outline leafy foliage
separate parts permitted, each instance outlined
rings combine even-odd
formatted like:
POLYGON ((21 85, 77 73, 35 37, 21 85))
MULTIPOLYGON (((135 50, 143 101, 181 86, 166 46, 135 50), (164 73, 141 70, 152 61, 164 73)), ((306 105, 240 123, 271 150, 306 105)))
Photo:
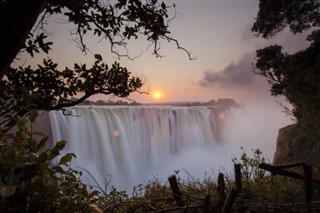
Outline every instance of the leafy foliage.
POLYGON ((85 35, 90 31, 98 37, 105 38, 111 42, 111 51, 119 56, 129 56, 119 53, 116 48, 122 46, 126 46, 126 40, 130 40, 132 38, 137 38, 142 35, 146 36, 148 41, 152 42, 154 45, 154 53, 159 57, 158 48, 159 39, 164 39, 175 42, 179 46, 176 40, 168 36, 170 33, 168 29, 169 23, 170 21, 168 11, 168 7, 164 2, 160 3, 156 0, 149 0, 145 1, 135 0, 120 0, 115 3, 111 3, 105 0, 101 1, 95 0, 69 1, 49 1, 45 9, 45 13, 48 14, 63 13, 68 19, 68 21, 76 25, 74 33, 78 35, 78 43, 83 51, 86 51, 86 46, 84 40, 85 35))
MULTIPOLYGON (((292 106, 292 110, 286 107, 284 109, 296 118, 298 128, 297 137, 300 142, 307 142, 312 145, 317 144, 320 139, 320 121, 319 106, 320 102, 319 71, 319 53, 320 30, 314 30, 307 38, 310 42, 310 46, 291 55, 283 52, 281 46, 277 45, 270 46, 263 49, 257 50, 257 61, 255 65, 255 73, 266 77, 271 85, 271 94, 275 96, 284 96, 292 106)), ((296 0, 288 1, 290 0, 278 1, 270 0, 264 1, 260 0, 259 9, 256 21, 253 26, 252 31, 266 38, 271 37, 288 26, 293 33, 300 33, 309 29, 314 29, 320 25, 320 5, 319 1, 313 0, 300 1, 296 0)), ((316 150, 317 154, 319 150, 316 145, 316 150)))
POLYGON ((177 40, 170 36, 169 25, 176 15, 175 6, 168 6, 164 3, 156 0, 149 0, 145 1, 137 0, 119 0, 114 2, 106 0, 81 0, 77 1, 49 0, 37 0, 37 2, 13 0, 11 1, 1 1, 0 10, 3 17, 0 21, 0 28, 2 28, 4 33, 0 35, 2 43, 5 47, 0 50, 0 76, 2 77, 10 66, 20 50, 25 49, 30 53, 38 52, 38 47, 46 52, 51 43, 43 41, 46 37, 40 34, 34 38, 33 34, 29 34, 33 27, 41 32, 47 33, 46 26, 48 21, 48 17, 54 14, 59 14, 62 19, 66 18, 68 23, 73 24, 74 28, 71 32, 76 38, 75 40, 82 51, 86 52, 88 49, 86 45, 86 36, 92 34, 101 39, 110 42, 111 46, 110 51, 120 57, 126 57, 130 58, 126 48, 127 41, 133 38, 146 37, 153 49, 153 53, 157 56, 162 56, 158 53, 160 48, 159 41, 164 40, 175 43, 178 49, 183 49, 191 59, 191 54, 184 48, 180 46, 177 40), (169 8, 173 8, 173 16, 169 15, 169 8), (20 7, 16 7, 19 3, 20 7))
POLYGON ((276 34, 284 29, 288 26, 293 33, 300 33, 313 27, 320 27, 320 13, 319 9, 320 5, 319 1, 315 0, 280 0, 260 0, 259 7, 259 11, 255 22, 252 28, 252 31, 266 38, 270 37, 276 34))
POLYGON ((28 36, 26 43, 27 44, 25 47, 26 52, 30 54, 33 58, 34 54, 34 52, 39 53, 40 51, 38 50, 41 50, 46 53, 48 53, 50 49, 51 50, 50 46, 54 43, 52 42, 45 42, 45 40, 48 36, 43 33, 38 34, 35 38, 32 33, 29 33, 28 36))
MULTIPOLYGON (((232 160, 241 165, 242 183, 243 186, 242 191, 238 196, 232 208, 233 212, 250 212, 254 211, 265 212, 282 212, 285 210, 289 211, 306 210, 304 203, 304 191, 303 182, 280 176, 273 176, 259 168, 259 164, 265 162, 265 158, 259 149, 252 150, 252 155, 248 153, 242 148, 243 154, 237 159, 232 160)), ((168 184, 156 179, 150 182, 144 186, 142 185, 135 187, 131 197, 128 197, 120 200, 120 195, 117 202, 108 206, 108 211, 123 212, 218 212, 222 212, 218 205, 218 186, 217 181, 210 176, 206 176, 202 181, 196 179, 191 176, 186 179, 179 178, 179 171, 175 171, 182 197, 187 206, 181 207, 177 206, 173 197, 172 192, 168 184)), ((226 193, 230 191, 234 186, 234 182, 233 173, 224 177, 226 182, 225 187, 226 193)), ((314 188, 313 196, 316 200, 319 196, 318 188, 314 188)))
MULTIPOLYGON (((70 211, 93 212, 98 199, 100 192, 87 189, 89 188, 80 181, 81 172, 74 170, 68 166, 75 155, 71 153, 61 156, 59 156, 66 143, 65 141, 60 141, 52 148, 47 148, 46 144, 48 137, 39 132, 32 133, 32 128, 27 126, 25 120, 19 119, 17 123, 17 129, 16 133, 2 134, 0 140, 0 207, 3 212, 61 212, 70 211), (53 165, 51 160, 60 157, 59 163, 53 165)), ((29 116, 32 121, 36 116, 36 111, 32 111, 29 116)))
MULTIPOLYGON (((259 164, 264 163, 265 163, 265 159, 262 154, 262 152, 258 149, 252 150, 253 154, 253 157, 249 157, 247 153, 245 151, 243 147, 240 148, 243 152, 239 159, 241 163, 241 168, 242 180, 246 182, 247 183, 254 182, 258 182, 262 180, 265 176, 265 171, 259 168, 259 164)), ((239 163, 237 158, 233 158, 232 160, 234 164, 235 164, 239 163)))
MULTIPOLYGON (((237 199, 235 203, 235 209, 236 209, 242 212, 251 212, 251 210, 262 212, 268 212, 299 211, 304 212, 308 207, 304 205, 305 199, 304 181, 298 180, 282 176, 275 176, 259 168, 259 164, 265 163, 265 159, 262 153, 259 149, 252 150, 252 156, 242 148, 243 152, 239 159, 235 158, 233 160, 234 163, 238 163, 241 165, 242 185, 242 191, 237 199)), ((313 189, 313 198, 317 200, 319 196, 319 186, 315 185, 313 189)), ((318 168, 314 167, 313 176, 319 176, 318 168)), ((297 169, 290 169, 303 175, 303 168, 297 169)), ((318 209, 316 204, 314 208, 318 209)))
POLYGON ((319 139, 320 132, 319 128, 320 121, 320 117, 318 105, 320 102, 320 94, 319 96, 320 87, 318 82, 320 82, 319 73, 319 66, 320 48, 319 44, 320 32, 316 31, 315 30, 309 38, 312 43, 308 48, 293 55, 289 55, 282 52, 280 46, 271 46, 257 51, 257 55, 258 59, 256 65, 258 74, 262 75, 268 78, 269 82, 272 84, 271 91, 272 95, 278 96, 283 94, 293 106, 292 114, 296 117, 299 124, 307 132, 313 131, 312 137, 317 136, 316 140, 319 139))
POLYGON ((74 70, 67 68, 61 71, 56 68, 59 66, 50 59, 45 59, 42 65, 38 65, 38 68, 34 70, 29 67, 20 67, 17 69, 10 69, 7 75, 7 79, 1 80, 1 99, 3 103, 0 107, 0 117, 8 118, 4 122, 9 122, 11 118, 17 115, 21 116, 26 112, 32 109, 45 110, 57 110, 80 103, 92 95, 100 93, 107 95, 113 94, 119 97, 127 97, 131 92, 139 90, 143 84, 142 79, 131 76, 127 69, 122 67, 116 62, 109 68, 102 60, 101 55, 95 55, 96 61, 90 69, 86 65, 74 64, 74 70), (81 98, 76 100, 70 99, 78 94, 83 94, 81 98))
POLYGON ((35 69, 29 66, 14 68, 11 63, 19 52, 25 52, 33 56, 42 52, 47 54, 51 52, 52 44, 46 26, 50 16, 56 14, 66 18, 69 24, 75 27, 71 32, 81 50, 86 53, 88 49, 86 45, 86 35, 93 35, 99 39, 109 41, 111 45, 110 51, 118 57, 130 57, 126 48, 127 41, 133 38, 144 37, 154 46, 153 54, 159 56, 159 44, 160 40, 172 41, 190 57, 190 53, 179 45, 178 41, 170 37, 169 24, 174 17, 169 17, 169 6, 156 0, 141 1, 137 0, 120 0, 115 2, 95 0, 70 1, 52 0, 46 1, 40 0, 35 4, 22 3, 26 8, 19 11, 14 19, 11 17, 15 10, 14 1, 5 1, 0 3, 0 11, 14 11, 3 13, 4 18, 0 20, 0 25, 4 30, 3 39, 7 40, 6 47, 0 49, 0 108, 1 126, 6 126, 9 130, 15 123, 14 116, 23 116, 32 109, 45 110, 58 110, 81 103, 93 95, 98 94, 113 95, 124 98, 133 92, 143 93, 141 89, 145 82, 142 78, 132 76, 128 70, 116 62, 109 66, 104 62, 100 54, 94 54, 95 62, 90 68, 85 64, 75 64, 73 69, 66 68, 62 70, 58 70, 58 65, 48 58, 43 60, 43 64, 39 64, 35 69), (24 21, 21 26, 14 21, 20 18, 24 21), (33 33, 30 29, 27 25, 34 26, 33 33), (11 37, 5 34, 16 35, 11 37), (26 20, 24 16, 31 17, 26 20), (17 25, 13 28, 9 26, 12 25, 17 25))
MULTIPOLYGON (((202 181, 196 179, 191 176, 184 180, 179 177, 179 170, 175 174, 186 206, 182 207, 176 205, 171 189, 168 184, 156 179, 145 185, 139 185, 134 187, 131 195, 124 191, 119 191, 113 186, 109 192, 103 190, 99 191, 85 185, 81 181, 82 172, 70 168, 71 162, 75 155, 71 153, 61 156, 60 153, 66 143, 65 141, 57 142, 53 148, 45 147, 48 137, 39 132, 32 132, 32 125, 26 124, 25 120, 19 119, 17 123, 17 132, 4 134, 0 137, 0 207, 3 212, 102 212, 150 212, 154 211, 161 212, 173 211, 178 212, 219 212, 217 192, 218 188, 217 182, 210 176, 206 176, 202 181), (52 164, 52 159, 60 158, 56 164, 52 164)), ((262 206, 267 207, 277 204, 302 202, 304 193, 301 182, 292 181, 292 179, 269 175, 258 168, 258 164, 265 161, 259 149, 253 151, 253 158, 244 151, 239 160, 243 177, 243 191, 237 199, 233 209, 245 212, 262 206)), ((234 186, 232 175, 226 177, 226 193, 234 186)), ((34 121, 37 115, 36 110, 29 114, 29 120, 34 121)), ((314 192, 314 197, 318 196, 318 187, 314 192)))
POLYGON ((80 182, 80 178, 82 173, 71 168, 70 164, 75 155, 71 153, 62 156, 58 155, 67 142, 61 141, 51 148, 45 146, 48 137, 39 132, 33 132, 24 119, 29 114, 29 121, 33 122, 36 118, 36 110, 62 110, 67 107, 81 103, 94 94, 114 95, 120 97, 126 97, 133 92, 141 92, 141 87, 145 82, 141 78, 133 77, 129 71, 116 62, 110 66, 103 62, 102 55, 94 54, 95 62, 90 68, 85 64, 79 64, 75 63, 73 69, 66 68, 62 70, 58 69, 58 65, 48 58, 35 69, 29 66, 15 68, 12 63, 19 53, 24 51, 32 56, 41 53, 49 54, 53 44, 45 28, 48 16, 55 14, 59 14, 67 18, 75 27, 71 34, 76 35, 76 42, 83 52, 88 52, 85 39, 88 34, 110 41, 111 47, 110 51, 119 57, 130 57, 126 49, 127 40, 143 36, 154 46, 153 53, 159 57, 159 44, 160 40, 172 41, 190 57, 190 53, 179 45, 178 41, 169 36, 169 23, 175 17, 169 18, 168 11, 169 7, 155 0, 142 1, 138 0, 119 0, 114 3, 106 0, 88 0, 74 1, 52 0, 22 1, 12 0, 10 1, 0 1, 0 9, 1 13, 0 26, 4 33, 0 35, 1 48, 0 53, 0 184, 0 210, 6 212, 77 212, 128 211, 141 208, 135 204, 127 206, 123 202, 132 202, 126 192, 117 191, 114 187, 109 194, 98 187, 101 191, 96 191, 80 182), (52 160, 60 156, 60 162, 53 165, 52 160), (16 127, 16 133, 7 133, 11 127, 16 127), (118 50, 125 50, 125 55, 118 50), (74 99, 77 94, 80 98, 74 99))

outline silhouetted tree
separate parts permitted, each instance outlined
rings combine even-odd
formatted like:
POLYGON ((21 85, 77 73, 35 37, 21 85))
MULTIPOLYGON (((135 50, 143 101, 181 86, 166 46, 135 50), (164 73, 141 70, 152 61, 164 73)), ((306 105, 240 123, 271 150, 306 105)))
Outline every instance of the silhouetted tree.
POLYGON ((319 142, 320 138, 320 62, 320 31, 312 27, 320 27, 320 2, 316 0, 307 0, 303 1, 297 0, 260 0, 259 11, 255 22, 252 28, 253 32, 262 37, 268 38, 283 30, 287 27, 294 33, 300 33, 313 28, 314 30, 307 38, 310 42, 310 46, 291 55, 283 52, 281 46, 277 45, 270 46, 263 49, 257 50, 257 59, 255 72, 260 75, 266 77, 271 85, 271 94, 275 96, 284 95, 293 108, 291 113, 297 120, 299 135, 306 138, 310 141, 319 142))
POLYGON ((49 41, 44 26, 49 16, 56 14, 64 15, 76 28, 72 33, 77 36, 77 44, 83 52, 87 51, 85 39, 89 32, 99 38, 108 40, 111 45, 110 51, 119 57, 131 57, 127 54, 120 53, 117 48, 121 47, 125 48, 128 40, 144 36, 153 46, 153 51, 156 56, 160 56, 159 51, 159 40, 173 41, 179 49, 183 49, 190 57, 190 53, 180 46, 177 40, 169 36, 168 24, 174 16, 170 18, 167 5, 156 0, 119 0, 115 2, 104 0, 21 0, 0 0, 0 80, 0 110, 1 124, 10 127, 15 123, 12 117, 25 115, 30 109, 49 110, 55 110, 60 109, 78 104, 95 94, 112 94, 119 97, 126 97, 132 92, 140 90, 144 83, 141 78, 133 77, 127 69, 116 63, 110 66, 103 62, 101 55, 95 53, 95 63, 90 67, 75 63, 73 68, 58 69, 58 64, 49 59, 45 59, 36 69, 27 66, 15 68, 11 65, 20 51, 28 52, 32 56, 39 52, 50 53, 53 42, 49 41), (72 99, 76 94, 82 96, 77 99, 72 99))
POLYGON ((251 30, 257 35, 268 38, 274 35, 283 30, 287 27, 294 33, 300 33, 313 27, 320 27, 319 1, 315 0, 275 0, 260 0, 259 6, 259 10, 254 24, 251 30))

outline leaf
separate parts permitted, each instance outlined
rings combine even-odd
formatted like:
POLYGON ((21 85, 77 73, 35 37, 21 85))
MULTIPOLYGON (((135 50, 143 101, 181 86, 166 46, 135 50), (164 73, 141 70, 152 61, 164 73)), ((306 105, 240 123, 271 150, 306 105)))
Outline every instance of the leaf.
POLYGON ((44 136, 46 137, 42 138, 40 142, 38 143, 37 148, 39 149, 45 146, 45 145, 48 140, 49 136, 44 136))
POLYGON ((48 152, 48 160, 51 160, 58 156, 61 150, 63 150, 66 144, 66 141, 64 140, 62 140, 58 142, 57 143, 54 148, 49 151, 51 152, 48 152))
POLYGON ((102 61, 102 56, 99 54, 95 54, 94 56, 98 61, 102 61))
POLYGON ((162 9, 165 10, 166 10, 166 6, 164 2, 162 2, 161 5, 162 9))
POLYGON ((80 70, 81 69, 79 65, 76 63, 74 65, 74 69, 76 70, 80 70))
POLYGON ((38 113, 37 110, 32 110, 29 114, 29 118, 30 122, 33 122, 31 123, 35 122, 37 117, 38 117, 38 113))
POLYGON ((53 169, 54 172, 59 174, 63 174, 67 172, 60 166, 54 166, 53 169))
POLYGON ((60 159, 59 164, 60 165, 69 163, 71 161, 73 157, 74 157, 76 156, 72 153, 68 153, 60 159))
POLYGON ((127 10, 123 12, 122 15, 127 16, 131 13, 129 12, 131 11, 127 10))
POLYGON ((63 150, 64 146, 65 148, 66 142, 65 140, 60 140, 62 141, 57 142, 56 146, 52 149, 55 150, 59 151, 63 150))

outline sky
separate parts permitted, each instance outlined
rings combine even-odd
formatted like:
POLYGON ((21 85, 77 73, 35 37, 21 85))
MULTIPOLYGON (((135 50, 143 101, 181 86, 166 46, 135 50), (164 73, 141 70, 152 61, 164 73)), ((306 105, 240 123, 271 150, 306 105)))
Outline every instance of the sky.
MULTIPOLYGON (((122 57, 119 61, 110 51, 110 45, 106 42, 99 42, 99 38, 91 37, 86 38, 86 44, 92 52, 101 54, 105 62, 111 64, 117 60, 122 66, 126 66, 133 75, 147 79, 143 89, 151 95, 133 93, 129 98, 142 103, 195 101, 206 101, 222 98, 231 98, 250 107, 255 105, 249 110, 236 114, 234 120, 228 123, 226 134, 233 138, 228 139, 237 143, 236 148, 246 145, 257 148, 257 143, 270 157, 274 151, 278 129, 292 122, 282 111, 282 109, 277 102, 284 102, 283 98, 276 98, 271 96, 269 91, 270 87, 264 78, 253 74, 252 67, 255 59, 255 51, 272 44, 278 44, 283 46, 285 51, 293 53, 308 46, 306 39, 307 34, 292 35, 287 29, 268 40, 255 37, 250 30, 258 11, 258 0, 173 0, 171 1, 164 1, 167 5, 176 4, 177 17, 171 23, 169 28, 172 37, 178 40, 180 45, 190 51, 195 60, 190 60, 185 52, 178 50, 175 44, 161 41, 161 54, 165 56, 159 59, 152 54, 152 49, 148 49, 149 44, 145 38, 129 41, 128 46, 129 54, 133 57, 143 54, 132 61, 122 57), (155 100, 151 94, 158 90, 161 94, 160 100, 155 100)), ((93 55, 89 52, 86 56, 78 49, 69 32, 70 28, 69 24, 61 24, 61 20, 57 18, 47 26, 47 31, 54 33, 51 39, 54 43, 50 56, 62 69, 66 66, 72 68, 74 63, 89 64, 93 62, 93 55)), ((40 55, 33 59, 23 54, 17 64, 36 64, 42 61, 44 55, 40 55)), ((99 95, 94 97, 95 100, 102 99, 107 100, 113 97, 99 95)))
MULTIPOLYGON (((150 95, 135 93, 128 97, 140 103, 188 101, 207 101, 220 98, 233 98, 240 102, 245 102, 249 100, 276 102, 274 98, 270 96, 269 86, 264 78, 254 75, 252 71, 252 62, 254 64, 255 50, 275 43, 283 45, 285 50, 292 53, 306 46, 306 35, 293 36, 288 30, 269 40, 255 37, 250 30, 258 10, 258 0, 175 0, 170 1, 164 1, 167 5, 176 4, 177 17, 171 23, 169 28, 172 37, 178 40, 180 45, 190 51, 195 60, 190 60, 185 52, 178 50, 174 42, 161 41, 161 54, 165 56, 159 59, 153 55, 148 43, 144 37, 137 40, 129 40, 128 49, 130 56, 134 57, 143 54, 132 61, 122 57, 119 61, 110 51, 110 45, 106 42, 99 42, 99 38, 91 37, 86 38, 87 45, 91 51, 102 55, 106 63, 110 64, 117 60, 122 66, 126 66, 133 75, 141 77, 147 81, 142 90, 150 93, 150 95), (152 95, 156 90, 162 94, 160 100, 155 100, 152 95)), ((52 39, 54 43, 50 57, 62 67, 73 67, 73 63, 90 64, 93 60, 93 55, 89 53, 85 55, 78 49, 69 32, 72 27, 66 24, 62 24, 61 17, 53 17, 46 29, 53 34, 52 39)), ((24 55, 19 62, 23 64, 38 64, 45 55, 40 55, 32 59, 24 55)), ((100 96, 92 98, 106 100, 113 97, 100 96)))

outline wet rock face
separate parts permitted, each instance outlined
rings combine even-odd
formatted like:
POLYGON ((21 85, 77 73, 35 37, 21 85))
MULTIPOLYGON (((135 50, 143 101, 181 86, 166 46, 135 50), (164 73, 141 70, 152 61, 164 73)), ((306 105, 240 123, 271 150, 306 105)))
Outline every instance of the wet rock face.
POLYGON ((298 128, 296 124, 292 124, 282 128, 279 130, 278 135, 276 149, 273 160, 274 164, 283 164, 295 162, 304 162, 311 165, 320 165, 320 148, 318 144, 314 144, 310 142, 302 137, 299 137, 298 132, 299 132, 298 128))

